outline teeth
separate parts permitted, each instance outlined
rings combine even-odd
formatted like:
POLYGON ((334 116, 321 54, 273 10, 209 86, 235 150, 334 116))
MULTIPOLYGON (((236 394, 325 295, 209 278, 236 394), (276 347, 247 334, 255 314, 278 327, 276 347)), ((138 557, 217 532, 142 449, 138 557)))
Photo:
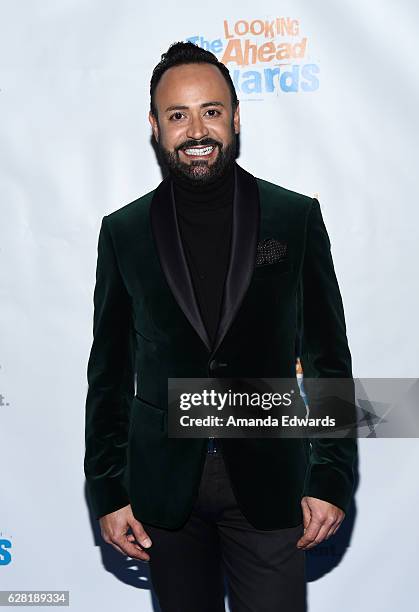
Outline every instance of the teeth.
POLYGON ((211 153, 214 148, 214 146, 207 146, 209 147, 201 148, 195 148, 185 149, 184 152, 188 155, 198 156, 207 155, 211 153))

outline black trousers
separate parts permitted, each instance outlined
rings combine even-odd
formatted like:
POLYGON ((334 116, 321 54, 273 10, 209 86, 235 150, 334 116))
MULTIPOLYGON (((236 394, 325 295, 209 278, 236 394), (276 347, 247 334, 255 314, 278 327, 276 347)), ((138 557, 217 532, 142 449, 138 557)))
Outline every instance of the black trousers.
POLYGON ((220 449, 207 454, 197 499, 190 517, 181 529, 173 530, 159 528, 143 523, 154 544, 148 551, 150 557, 149 566, 152 583, 161 608, 162 612, 224 612, 224 577, 226 580, 230 612, 306 612, 306 600, 305 551, 296 548, 296 543, 303 533, 303 525, 279 530, 258 530, 247 521, 238 507, 220 449))

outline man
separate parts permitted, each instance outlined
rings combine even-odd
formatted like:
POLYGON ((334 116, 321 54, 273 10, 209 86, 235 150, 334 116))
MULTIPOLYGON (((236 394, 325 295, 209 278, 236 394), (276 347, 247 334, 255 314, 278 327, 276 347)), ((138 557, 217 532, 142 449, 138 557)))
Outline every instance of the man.
POLYGON ((163 612, 216 612, 224 610, 223 569, 226 577, 232 612, 306 609, 304 551, 335 534, 345 516, 352 496, 355 441, 350 439, 317 439, 311 447, 306 439, 202 438, 169 438, 167 434, 167 379, 186 377, 295 377, 296 343, 305 375, 313 377, 351 377, 351 359, 346 336, 343 307, 330 252, 330 243, 317 200, 256 178, 236 163, 236 142, 240 129, 239 103, 228 70, 213 54, 187 42, 172 45, 154 70, 150 85, 151 103, 149 119, 160 157, 170 172, 156 189, 103 218, 99 238, 94 307, 94 338, 88 365, 85 472, 92 502, 105 541, 126 555, 149 562, 152 581, 163 612))

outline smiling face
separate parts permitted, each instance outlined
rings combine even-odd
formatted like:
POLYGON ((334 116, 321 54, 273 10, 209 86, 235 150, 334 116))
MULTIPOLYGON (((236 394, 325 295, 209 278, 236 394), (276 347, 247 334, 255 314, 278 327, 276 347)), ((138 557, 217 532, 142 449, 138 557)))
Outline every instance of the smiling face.
POLYGON ((160 151, 172 172, 198 183, 208 183, 221 174, 226 167, 235 159, 236 137, 240 130, 239 105, 233 113, 230 89, 220 70, 214 65, 207 63, 193 63, 173 66, 163 74, 155 90, 154 101, 158 117, 149 112, 149 120, 160 151))

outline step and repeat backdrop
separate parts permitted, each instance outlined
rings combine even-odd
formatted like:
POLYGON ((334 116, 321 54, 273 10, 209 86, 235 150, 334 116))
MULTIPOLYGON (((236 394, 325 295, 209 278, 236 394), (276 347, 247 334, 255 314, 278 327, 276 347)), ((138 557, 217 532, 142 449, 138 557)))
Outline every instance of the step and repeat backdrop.
MULTIPOLYGON (((103 541, 89 508, 83 473, 86 366, 92 339, 93 292, 99 227, 102 217, 156 187, 162 178, 153 147, 148 119, 150 75, 161 54, 176 40, 189 40, 214 52, 229 68, 241 105, 240 165, 259 177, 320 200, 344 303, 355 377, 415 377, 418 373, 418 166, 417 144, 419 104, 417 30, 419 11, 414 1, 328 2, 281 1, 202 3, 141 3, 130 0, 1 1, 0 6, 0 255, 1 265, 0 432, 0 590, 68 590, 70 605, 76 611, 158 610, 151 592, 147 565, 121 555, 103 541)), ((359 479, 352 509, 336 536, 306 554, 311 612, 409 609, 416 592, 416 519, 419 496, 417 481, 419 446, 418 439, 374 439, 360 439, 359 479)))

